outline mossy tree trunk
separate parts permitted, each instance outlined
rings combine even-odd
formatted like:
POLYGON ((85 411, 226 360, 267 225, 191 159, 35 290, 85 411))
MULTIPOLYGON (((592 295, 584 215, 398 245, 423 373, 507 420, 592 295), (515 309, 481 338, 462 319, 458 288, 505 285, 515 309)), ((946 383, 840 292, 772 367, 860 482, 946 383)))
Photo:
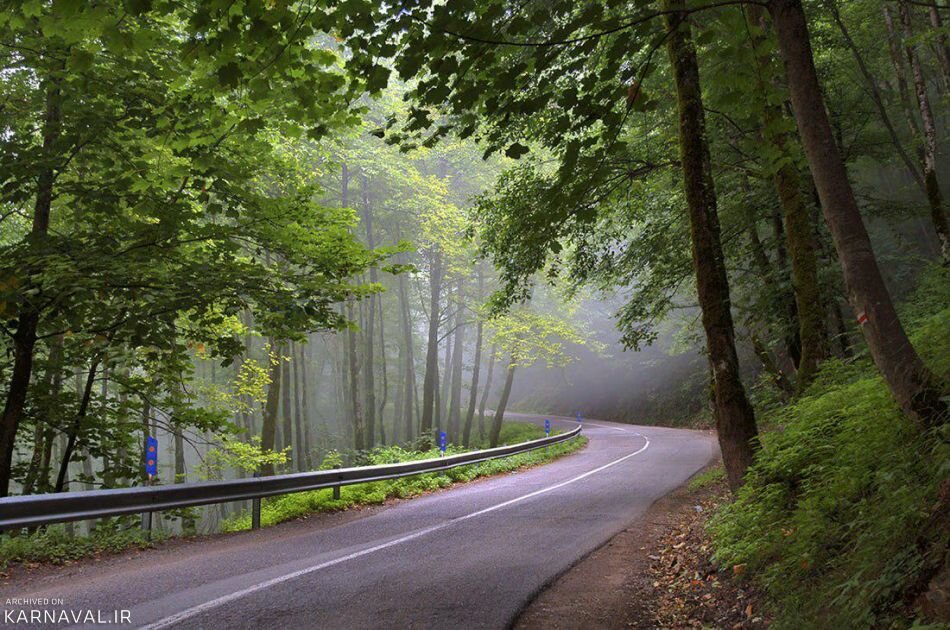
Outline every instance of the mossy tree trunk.
POLYGON ((672 67, 678 102, 680 154, 689 218, 694 269, 712 375, 712 397, 719 441, 730 487, 734 490, 740 486, 747 468, 752 464, 757 444, 757 429, 753 410, 747 399, 740 377, 728 283, 721 244, 716 195, 712 178, 697 60, 683 0, 664 0, 665 20, 669 32, 667 47, 672 67))
MULTIPOLYGON (((827 355, 825 344, 827 335, 820 291, 816 250, 810 217, 802 193, 802 182, 798 168, 790 157, 790 140, 782 130, 782 119, 785 115, 779 106, 762 100, 763 138, 783 159, 772 177, 785 221, 785 235, 790 263, 797 317, 800 354, 797 366, 797 391, 802 392, 812 380, 819 364, 827 355)), ((748 5, 745 9, 749 21, 760 28, 763 35, 754 39, 757 52, 756 61, 761 71, 758 76, 765 74, 769 60, 760 44, 767 27, 765 10, 760 6, 748 5)), ((764 92, 772 87, 764 84, 759 87, 764 92)))

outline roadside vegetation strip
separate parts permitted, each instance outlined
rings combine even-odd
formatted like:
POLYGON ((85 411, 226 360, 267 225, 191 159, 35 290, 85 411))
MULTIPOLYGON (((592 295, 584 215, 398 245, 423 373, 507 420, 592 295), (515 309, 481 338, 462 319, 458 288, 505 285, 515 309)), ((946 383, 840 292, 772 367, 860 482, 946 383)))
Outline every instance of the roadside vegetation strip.
MULTIPOLYGON (((470 480, 543 464, 578 450, 588 443, 587 437, 580 436, 545 448, 456 468, 437 473, 427 473, 391 480, 342 486, 340 500, 332 500, 332 489, 309 491, 263 499, 262 526, 272 525, 313 513, 339 511, 358 506, 379 504, 391 498, 407 498, 470 480)), ((29 534, 0 534, 0 579, 11 564, 65 564, 87 558, 118 553, 134 548, 146 549, 175 536, 159 529, 153 531, 150 537, 137 526, 137 515, 100 519, 88 535, 72 534, 70 525, 60 524, 43 527, 29 534)), ((377 465, 419 460, 438 457, 438 448, 422 451, 405 449, 399 446, 377 448, 361 455, 362 465, 377 465)), ((534 424, 522 422, 505 422, 499 440, 502 445, 524 442, 544 437, 544 429, 534 424)), ((220 529, 223 533, 250 529, 250 515, 245 513, 224 521, 220 529)), ((339 453, 331 452, 325 459, 322 468, 331 468, 342 459, 339 453)), ((166 518, 175 519, 194 509, 162 513, 166 518)), ((456 455, 469 450, 450 445, 445 454, 456 455)), ((476 444, 475 448, 488 448, 488 442, 476 444)))
MULTIPOLYGON (((315 513, 337 511, 363 505, 377 505, 394 498, 406 499, 431 491, 480 478, 544 464, 576 451, 585 446, 589 439, 585 436, 579 436, 572 439, 538 450, 452 469, 439 473, 428 473, 398 479, 350 485, 341 488, 339 500, 333 499, 332 489, 327 489, 284 495, 263 501, 261 512, 261 526, 272 525, 315 513)), ((251 529, 251 518, 249 512, 225 521, 222 526, 223 531, 229 532, 251 529)))

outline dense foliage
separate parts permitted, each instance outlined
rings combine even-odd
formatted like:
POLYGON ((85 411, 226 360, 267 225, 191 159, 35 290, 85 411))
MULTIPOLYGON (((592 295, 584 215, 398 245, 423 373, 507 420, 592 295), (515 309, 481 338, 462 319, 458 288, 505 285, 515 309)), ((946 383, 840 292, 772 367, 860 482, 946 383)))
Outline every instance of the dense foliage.
MULTIPOLYGON (((950 536, 939 495, 950 471, 950 452, 945 429, 920 434, 896 406, 867 359, 850 364, 832 360, 823 365, 815 381, 799 400, 769 414, 768 418, 781 429, 765 436, 762 450, 735 502, 724 507, 712 524, 718 560, 727 565, 747 565, 752 578, 764 585, 772 598, 778 625, 791 628, 828 624, 838 627, 877 627, 912 613, 914 599, 927 588, 928 580, 942 569, 950 536)), ((906 313, 914 322, 914 340, 925 343, 927 360, 941 375, 950 376, 950 314, 945 270, 936 270, 906 313), (942 308, 931 310, 936 299, 942 308)))

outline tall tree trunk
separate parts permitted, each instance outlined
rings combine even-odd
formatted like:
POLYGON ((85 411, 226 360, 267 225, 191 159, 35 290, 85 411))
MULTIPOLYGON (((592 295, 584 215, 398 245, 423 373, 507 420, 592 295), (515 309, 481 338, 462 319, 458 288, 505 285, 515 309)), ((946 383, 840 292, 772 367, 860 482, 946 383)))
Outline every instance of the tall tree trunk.
MULTIPOLYGON (((44 433, 44 445, 37 482, 37 489, 39 493, 49 492, 51 488, 50 475, 51 471, 53 446, 56 434, 52 425, 47 422, 44 433)), ((50 394, 50 400, 58 413, 60 409, 60 397, 62 390, 64 375, 62 371, 64 335, 57 335, 53 342, 54 351, 56 355, 54 363, 55 367, 50 394)))
MULTIPOLYGON (((338 385, 336 389, 337 397, 337 415, 335 419, 335 429, 339 434, 344 436, 344 442, 352 442, 353 436, 352 431, 353 427, 349 378, 349 348, 348 335, 336 338, 333 345, 335 349, 337 361, 335 362, 336 376, 334 382, 338 385)), ((341 314, 345 315, 345 307, 341 306, 341 314)))
MULTIPOLYGON (((253 324, 251 312, 246 308, 242 314, 242 322, 244 323, 246 330, 244 342, 244 350, 242 363, 251 359, 253 352, 254 342, 251 333, 253 324)), ((241 396, 244 400, 246 410, 242 410, 242 416, 244 420, 248 439, 252 436, 257 434, 256 427, 254 405, 253 400, 248 394, 241 396)))
POLYGON ((393 418, 393 430, 391 436, 392 444, 399 444, 402 438, 400 433, 405 427, 403 410, 404 410, 405 383, 409 378, 409 374, 405 367, 405 350, 402 343, 397 343, 398 357, 397 361, 396 382, 397 383, 393 407, 394 411, 393 418))
POLYGON ((506 378, 499 402, 494 415, 490 435, 490 447, 494 447, 498 446, 504 415, 511 392, 514 376, 517 365, 513 360, 510 360, 506 372, 506 378))
MULTIPOLYGON (((272 337, 269 341, 269 348, 268 359, 270 366, 268 375, 270 380, 262 413, 261 447, 265 451, 275 451, 282 369, 278 341, 272 337)), ((260 471, 263 476, 270 476, 274 474, 274 464, 265 464, 260 471)))
POLYGON ((289 359, 292 355, 292 347, 290 341, 281 344, 279 353, 281 357, 281 425, 282 429, 281 450, 290 448, 288 456, 291 462, 291 469, 293 466, 294 453, 293 448, 294 441, 292 408, 291 404, 292 384, 289 359))
MULTIPOLYGON (((309 412, 309 400, 308 396, 309 390, 307 371, 308 360, 307 352, 311 344, 309 337, 307 343, 300 346, 300 381, 301 403, 301 419, 303 427, 303 439, 301 443, 302 461, 303 470, 311 470, 313 466, 311 455, 312 442, 311 429, 311 420, 309 412)), ((322 370, 316 374, 321 375, 322 370)))
MULTIPOLYGON (((903 58, 900 51, 900 39, 895 29, 891 12, 886 2, 882 2, 882 9, 888 37, 889 52, 895 72, 899 98, 910 130, 914 138, 920 137, 920 129, 916 119, 903 64, 903 58)), ((920 182, 921 190, 927 192, 921 176, 920 182)))
MULTIPOLYGON (((366 442, 365 427, 359 384, 360 380, 359 376, 361 367, 358 352, 356 331, 351 327, 347 334, 348 344, 349 380, 350 392, 349 392, 353 431, 354 446, 355 450, 364 450, 367 446, 366 442)), ((347 308, 348 318, 352 326, 356 319, 356 315, 353 302, 355 298, 347 298, 347 308)))
MULTIPOLYGON (((113 463, 109 454, 105 452, 101 455, 102 463, 101 488, 110 488, 114 487, 113 463)), ((109 402, 109 392, 110 370, 107 364, 103 368, 101 378, 101 400, 103 406, 108 406, 109 402)))
POLYGON ((730 487, 734 490, 741 485, 745 472, 752 462, 757 445, 757 429, 753 410, 747 399, 740 378, 728 283, 721 243, 715 191, 712 178, 709 148, 706 140, 704 114, 696 55, 691 36, 684 0, 664 0, 663 7, 670 12, 665 17, 669 35, 667 42, 676 87, 679 113, 680 156, 689 215, 693 261, 704 330, 706 334, 708 355, 711 363, 717 432, 730 487))
POLYGON ((452 441, 458 443, 461 437, 461 406, 463 362, 464 324, 464 313, 462 307, 464 299, 464 282, 461 278, 458 282, 457 294, 458 308, 456 317, 452 357, 452 380, 449 407, 449 433, 452 441))
POLYGON ((95 357, 90 365, 82 391, 79 407, 68 430, 67 439, 62 457, 59 471, 54 489, 55 493, 64 492, 69 464, 72 457, 81 428, 82 422, 87 413, 91 398, 95 378, 102 355, 100 354, 95 357))
MULTIPOLYGON (((350 327, 347 332, 346 358, 348 365, 347 375, 348 387, 347 398, 350 408, 354 446, 358 451, 366 448, 364 419, 362 411, 362 403, 359 388, 359 375, 360 367, 357 349, 357 337, 354 327, 356 319, 353 296, 345 300, 347 318, 350 327)), ((343 162, 341 173, 341 204, 344 208, 349 206, 348 196, 349 172, 347 164, 343 162)))
MULTIPOLYGON (((25 297, 20 305, 15 331, 12 338, 13 350, 13 364, 2 416, 0 420, 0 497, 8 496, 11 477, 12 461, 17 433, 28 391, 32 373, 34 353, 40 316, 39 310, 32 298, 25 297)), ((47 239, 56 170, 57 145, 61 131, 61 91, 56 79, 47 78, 44 84, 46 95, 42 153, 44 161, 37 178, 37 191, 35 200, 30 239, 34 247, 43 245, 47 239)), ((27 296, 29 278, 20 295, 27 296)))
MULTIPOLYGON (((365 424, 367 447, 371 448, 375 445, 376 437, 376 405, 375 364, 374 350, 375 344, 375 326, 377 299, 377 295, 369 295, 368 300, 368 308, 364 336, 365 347, 363 359, 363 366, 365 397, 365 424)), ((361 185, 361 204, 363 208, 363 221, 366 231, 367 245, 370 250, 375 249, 376 245, 373 224, 373 217, 369 205, 367 176, 362 175, 360 179, 361 185)), ((369 268, 369 281, 374 284, 378 282, 378 275, 375 266, 369 268)))
POLYGON ((40 386, 42 401, 41 408, 46 419, 36 418, 33 437, 34 447, 27 474, 23 483, 22 494, 26 495, 32 494, 38 485, 41 492, 48 483, 48 467, 43 477, 44 459, 48 465, 50 449, 54 435, 49 422, 55 413, 53 405, 58 406, 59 389, 58 384, 61 380, 61 374, 63 355, 63 335, 56 335, 50 344, 44 376, 40 386))
MULTIPOLYGON (((469 447, 472 426, 475 412, 479 380, 483 338, 483 321, 477 312, 476 315, 477 319, 476 328, 476 337, 469 402, 463 429, 462 442, 465 447, 469 447)), ((479 306, 484 297, 484 273, 480 264, 477 269, 478 279, 478 286, 477 303, 479 306)))
POLYGON ((488 399, 493 382, 493 377, 497 344, 493 342, 488 357, 488 369, 485 386, 479 405, 479 420, 478 427, 480 440, 485 438, 485 413, 488 399))
POLYGON ((927 90, 926 82, 913 38, 910 9, 906 0, 900 0, 898 4, 900 18, 904 33, 905 52, 913 76, 918 105, 923 127, 923 167, 927 198, 931 213, 931 219, 941 244, 941 252, 944 262, 950 262, 950 228, 943 206, 942 194, 938 181, 936 167, 937 143, 937 130, 927 90))
POLYGON ((791 263, 791 270, 794 293, 800 352, 797 375, 797 387, 799 392, 803 391, 813 379, 820 361, 828 355, 824 343, 826 336, 824 314, 820 306, 821 300, 817 261, 807 209, 802 199, 798 169, 787 161, 775 175, 775 185, 778 192, 785 219, 787 240, 791 263))
POLYGON ((775 207, 772 213, 772 221, 776 258, 776 272, 774 281, 784 287, 787 283, 792 284, 791 289, 781 291, 781 304, 787 324, 783 336, 786 350, 796 370, 798 371, 802 353, 798 307, 793 283, 789 282, 793 276, 790 272, 788 251, 786 246, 787 238, 781 210, 775 207))
POLYGON ((924 424, 936 422, 947 410, 941 399, 941 386, 917 354, 904 331, 882 277, 827 116, 814 64, 806 20, 800 0, 770 0, 769 7, 778 35, 781 52, 785 62, 791 101, 806 154, 819 195, 824 216, 831 232, 842 267, 851 305, 863 324, 863 331, 873 358, 895 398, 905 410, 924 424))
MULTIPOLYGON (((770 350, 754 330, 759 314, 754 312, 749 315, 746 324, 755 354, 757 355, 764 368, 772 377, 773 382, 782 390, 783 396, 794 391, 786 375, 773 358, 770 350)), ((753 260, 758 272, 767 284, 776 282, 773 266, 766 253, 758 234, 755 222, 751 220, 746 227, 749 237, 753 260)), ((765 323, 766 336, 770 336, 768 327, 765 323)), ((788 362, 792 362, 792 357, 787 357, 788 362)), ((710 410, 714 409, 710 400, 710 410)), ((782 362, 782 357, 778 356, 779 361, 782 362)))
POLYGON ((301 471, 306 470, 306 441, 304 437, 304 423, 302 418, 301 401, 302 390, 301 383, 301 374, 304 352, 302 344, 292 343, 291 347, 294 390, 293 395, 295 447, 296 470, 301 471))
POLYGON ((446 324, 449 331, 444 339, 445 347, 442 368, 440 373, 442 381, 439 384, 436 424, 440 429, 444 428, 448 430, 448 412, 451 382, 452 380, 452 352, 454 347, 455 327, 459 314, 457 309, 453 319, 447 319, 446 324))
MULTIPOLYGON (((852 345, 844 320, 840 303, 837 296, 839 292, 836 287, 834 291, 822 291, 822 308, 826 313, 826 320, 830 319, 834 328, 834 340, 838 345, 836 353, 839 357, 846 358, 853 356, 852 345)), ((817 246, 817 253, 821 267, 841 268, 836 253, 823 232, 821 216, 822 212, 820 199, 812 179, 811 197, 813 201, 811 209, 811 223, 813 230, 813 239, 817 246)), ((831 331, 829 331, 829 349, 832 345, 831 331)))
POLYGON ((402 312, 403 342, 405 379, 403 383, 402 415, 404 427, 404 438, 407 442, 414 438, 415 421, 413 403, 415 396, 415 370, 412 325, 404 274, 399 275, 399 300, 402 312))
POLYGON ((432 432, 436 391, 439 370, 438 361, 439 325, 440 313, 440 298, 442 279, 442 254, 438 247, 434 245, 430 247, 430 289, 429 320, 427 342, 426 363, 423 387, 422 414, 421 418, 420 435, 429 438, 432 432))
MULTIPOLYGON (((385 446, 387 442, 384 419, 385 419, 385 410, 388 400, 389 389, 386 351, 383 306, 381 296, 377 296, 377 310, 379 317, 379 344, 380 356, 378 364, 381 377, 381 394, 378 405, 377 414, 380 444, 385 446)), ((398 423, 394 421, 393 441, 395 444, 395 435, 398 430, 397 428, 398 423)))
POLYGON ((475 413, 478 392, 483 336, 483 323, 480 319, 476 325, 476 340, 470 394, 464 425, 462 438, 464 446, 468 447, 470 443, 471 432, 475 413))
POLYGON ((44 423, 37 419, 34 426, 33 439, 33 451, 24 480, 22 490, 22 495, 28 495, 33 493, 40 473, 41 461, 44 450, 45 440, 44 423))

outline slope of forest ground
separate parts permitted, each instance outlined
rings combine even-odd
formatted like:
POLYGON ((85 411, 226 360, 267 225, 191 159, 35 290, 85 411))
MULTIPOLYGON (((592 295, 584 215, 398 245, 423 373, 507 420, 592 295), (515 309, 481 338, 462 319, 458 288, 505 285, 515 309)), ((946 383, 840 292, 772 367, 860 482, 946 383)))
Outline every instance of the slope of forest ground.
POLYGON ((709 514, 729 496, 720 463, 698 474, 687 484, 655 503, 643 518, 576 565, 541 593, 523 612, 515 624, 515 628, 685 628, 689 627, 744 628, 764 627, 769 621, 761 609, 761 592, 738 579, 731 571, 719 569, 709 560, 709 536, 705 528, 709 514))
MULTIPOLYGON (((644 524, 624 532, 558 581, 527 610, 520 623, 526 628, 550 620, 556 628, 592 624, 607 627, 715 627, 842 628, 907 627, 950 622, 946 587, 950 533, 947 483, 950 461, 946 427, 921 435, 900 411, 867 357, 859 356, 849 362, 831 360, 823 365, 815 382, 791 404, 765 403, 759 413, 767 427, 757 460, 735 500, 731 500, 720 470, 704 475, 653 507, 644 524), (622 597, 580 598, 570 606, 552 607, 564 594, 575 593, 585 574, 614 583, 622 597)), ((937 267, 925 275, 917 292, 903 304, 902 312, 929 366, 946 379, 950 370, 950 273, 937 267)))
MULTIPOLYGON (((945 593, 941 610, 931 600, 940 575, 946 576, 950 535, 946 486, 950 464, 946 425, 921 433, 899 409, 868 359, 859 358, 852 362, 827 361, 815 381, 796 402, 763 413, 776 430, 763 435, 761 452, 735 502, 725 504, 710 523, 715 561, 725 566, 746 566, 749 579, 767 591, 780 627, 807 627, 819 622, 835 627, 873 627, 904 623, 920 615, 922 619, 949 621, 945 593)), ((947 269, 936 269, 925 276, 918 292, 904 304, 903 316, 925 361, 942 378, 950 376, 950 287, 947 269)))
MULTIPOLYGON (((272 497, 263 500, 261 524, 266 527, 318 513, 328 513, 381 504, 394 499, 408 499, 460 483, 544 464, 577 451, 587 444, 587 437, 579 437, 541 449, 504 458, 456 468, 439 473, 424 474, 392 480, 342 486, 339 499, 334 499, 331 490, 320 490, 272 497)), ((72 536, 63 525, 49 526, 29 535, 3 535, 0 539, 0 578, 7 578, 9 565, 20 565, 30 568, 46 565, 68 564, 75 561, 124 552, 134 548, 147 549, 175 538, 159 531, 150 536, 138 527, 138 516, 103 519, 95 524, 89 536, 72 536)), ((365 454, 365 465, 385 464, 439 457, 439 451, 436 447, 426 451, 413 451, 393 446, 377 448, 365 454)), ((511 444, 544 437, 543 429, 533 424, 520 422, 505 422, 500 438, 501 444, 511 444)), ((228 533, 250 530, 250 513, 242 512, 224 523, 222 530, 228 533)), ((184 518, 194 520, 194 515, 180 510, 161 514, 168 519, 184 518)), ((338 458, 329 457, 320 469, 333 468, 338 458)), ((468 450, 451 446, 446 452, 454 454, 468 450)))

